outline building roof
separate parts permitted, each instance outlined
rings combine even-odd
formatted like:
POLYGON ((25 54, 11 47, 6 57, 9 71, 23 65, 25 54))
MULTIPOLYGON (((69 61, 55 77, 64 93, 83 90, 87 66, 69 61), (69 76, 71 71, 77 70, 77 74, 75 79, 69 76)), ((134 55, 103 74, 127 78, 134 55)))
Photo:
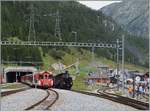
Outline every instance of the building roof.
POLYGON ((90 79, 95 78, 108 78, 108 75, 104 74, 99 74, 101 75, 93 75, 87 76, 88 79, 92 78, 90 79))
POLYGON ((36 68, 32 67, 25 67, 21 66, 23 67, 18 66, 16 67, 8 67, 4 69, 4 73, 13 72, 36 72, 38 70, 36 68))
POLYGON ((109 68, 109 66, 107 65, 98 65, 97 68, 109 68))

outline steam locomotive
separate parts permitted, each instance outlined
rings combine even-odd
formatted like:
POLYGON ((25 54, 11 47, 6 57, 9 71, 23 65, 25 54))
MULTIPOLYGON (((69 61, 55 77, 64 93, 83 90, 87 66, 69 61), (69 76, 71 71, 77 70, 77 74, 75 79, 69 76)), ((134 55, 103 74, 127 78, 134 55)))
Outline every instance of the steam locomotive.
POLYGON ((73 84, 72 77, 71 78, 68 72, 69 71, 67 71, 64 73, 59 74, 54 77, 54 87, 57 88, 62 89, 66 89, 70 90, 73 84))

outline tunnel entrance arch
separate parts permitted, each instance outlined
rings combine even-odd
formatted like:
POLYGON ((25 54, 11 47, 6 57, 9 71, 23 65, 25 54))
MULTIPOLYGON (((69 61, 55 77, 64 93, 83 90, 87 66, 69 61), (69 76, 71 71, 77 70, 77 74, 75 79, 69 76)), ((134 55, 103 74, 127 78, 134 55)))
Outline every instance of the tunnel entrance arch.
POLYGON ((32 74, 37 71, 37 69, 33 67, 7 67, 6 69, 5 67, 4 74, 4 78, 7 83, 20 82, 21 82, 21 76, 27 75, 28 74, 32 74))
POLYGON ((7 72, 6 75, 6 82, 9 83, 17 82, 21 82, 21 76, 23 76, 29 74, 33 74, 33 72, 20 72, 14 71, 16 72, 7 72))

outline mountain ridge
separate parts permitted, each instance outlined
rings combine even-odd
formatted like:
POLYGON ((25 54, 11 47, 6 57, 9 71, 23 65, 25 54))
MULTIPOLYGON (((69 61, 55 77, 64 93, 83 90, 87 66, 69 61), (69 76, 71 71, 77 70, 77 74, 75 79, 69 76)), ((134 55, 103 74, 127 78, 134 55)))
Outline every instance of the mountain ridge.
POLYGON ((121 25, 122 25, 124 29, 133 34, 144 37, 148 38, 148 24, 149 8, 149 0, 123 0, 123 1, 118 3, 114 3, 110 5, 106 6, 101 9, 100 10, 105 14, 108 16, 110 16, 121 25))

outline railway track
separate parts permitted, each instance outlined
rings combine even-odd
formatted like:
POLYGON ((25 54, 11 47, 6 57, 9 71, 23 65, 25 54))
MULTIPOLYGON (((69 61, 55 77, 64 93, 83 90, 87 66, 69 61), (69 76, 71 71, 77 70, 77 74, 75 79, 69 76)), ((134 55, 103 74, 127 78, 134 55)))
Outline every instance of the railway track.
POLYGON ((25 88, 24 88, 13 90, 1 92, 1 97, 7 96, 11 94, 17 93, 23 91, 30 89, 31 88, 27 87, 25 88))
POLYGON ((149 98, 149 95, 143 95, 143 99, 144 97, 148 102, 149 98))
POLYGON ((148 110, 149 108, 149 103, 147 103, 139 101, 129 98, 121 96, 114 94, 105 92, 109 89, 110 89, 109 87, 108 89, 102 90, 98 90, 97 93, 94 93, 82 91, 73 90, 73 91, 84 94, 98 97, 110 100, 116 102, 127 105, 133 107, 137 109, 144 110, 148 110))
POLYGON ((134 108, 142 110, 148 110, 149 108, 149 103, 147 103, 140 101, 130 98, 118 95, 107 92, 108 89, 106 89, 102 91, 98 90, 97 92, 105 98, 119 103, 134 107, 134 108))
POLYGON ((58 100, 59 96, 57 92, 51 89, 47 89, 49 90, 46 90, 47 94, 44 98, 36 103, 25 109, 26 110, 47 110, 58 100))

